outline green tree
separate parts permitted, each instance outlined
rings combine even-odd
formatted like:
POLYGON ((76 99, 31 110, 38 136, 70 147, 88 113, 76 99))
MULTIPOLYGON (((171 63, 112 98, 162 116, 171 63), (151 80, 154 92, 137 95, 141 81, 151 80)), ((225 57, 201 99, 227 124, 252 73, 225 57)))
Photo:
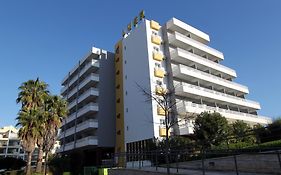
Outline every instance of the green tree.
POLYGON ((269 132, 270 133, 268 137, 268 141, 278 140, 281 139, 281 118, 277 119, 275 119, 272 123, 267 126, 267 128, 269 132))
POLYGON ((199 114, 195 120, 194 125, 194 133, 196 137, 197 142, 201 145, 203 149, 208 148, 209 148, 213 145, 218 145, 223 142, 226 137, 227 139, 229 128, 228 123, 225 117, 221 116, 220 113, 215 112, 213 113, 208 112, 204 112, 200 114, 199 114))
POLYGON ((253 135, 252 128, 246 123, 241 120, 238 120, 231 125, 232 127, 232 135, 233 135, 236 142, 236 143, 241 142, 254 143, 255 141, 255 137, 253 135))
POLYGON ((19 116, 17 118, 18 121, 17 126, 21 126, 21 128, 19 130, 18 135, 21 140, 21 142, 23 149, 27 152, 27 156, 26 169, 25 171, 27 175, 31 174, 31 161, 32 155, 34 151, 37 138, 39 137, 39 133, 37 129, 38 123, 37 116, 38 111, 33 109, 28 110, 24 108, 19 112, 19 116))
MULTIPOLYGON (((31 174, 31 160, 32 154, 35 148, 36 141, 40 138, 40 122, 39 117, 42 113, 42 107, 44 104, 44 99, 46 95, 50 92, 46 89, 48 85, 44 82, 40 81, 38 77, 36 80, 29 80, 23 83, 19 88, 19 93, 16 102, 21 104, 21 108, 19 114, 17 118, 18 121, 17 126, 21 126, 19 133, 19 137, 21 138, 23 147, 28 154, 28 157, 26 169, 26 174, 31 174)), ((42 165, 42 159, 41 162, 42 165)))
MULTIPOLYGON (((48 156, 55 143, 58 133, 58 131, 62 124, 62 120, 66 117, 68 111, 67 110, 67 102, 59 96, 48 96, 45 106, 46 112, 44 118, 45 121, 44 124, 42 135, 42 143, 43 149, 45 153, 45 162, 48 162, 48 156)), ((44 172, 46 172, 47 164, 45 164, 44 172)))

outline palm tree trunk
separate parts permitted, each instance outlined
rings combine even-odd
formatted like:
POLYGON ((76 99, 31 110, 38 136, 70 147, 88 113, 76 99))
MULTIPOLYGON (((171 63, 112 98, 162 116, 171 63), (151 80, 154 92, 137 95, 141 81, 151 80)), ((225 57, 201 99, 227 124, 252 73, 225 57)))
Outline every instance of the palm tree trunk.
POLYGON ((27 159, 26 171, 26 175, 30 175, 31 173, 31 166, 32 152, 28 152, 27 159))
POLYGON ((38 152, 38 157, 37 161, 36 170, 37 173, 41 173, 42 171, 42 166, 43 152, 42 146, 40 146, 38 152))

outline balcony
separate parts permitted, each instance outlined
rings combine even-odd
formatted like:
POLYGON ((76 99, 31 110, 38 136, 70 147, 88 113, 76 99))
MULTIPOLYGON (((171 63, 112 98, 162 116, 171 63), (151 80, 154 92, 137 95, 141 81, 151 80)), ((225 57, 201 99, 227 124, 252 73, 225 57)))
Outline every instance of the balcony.
POLYGON ((161 27, 158 22, 151 20, 150 23, 150 28, 158 31, 160 28, 161 27))
POLYGON ((193 131, 193 127, 184 126, 180 126, 179 129, 179 135, 187 135, 195 133, 193 131))
MULTIPOLYGON (((92 72, 96 72, 99 68, 100 67, 99 62, 98 60, 93 60, 87 64, 80 70, 80 74, 79 76, 77 75, 73 77, 69 83, 69 87, 75 83, 78 79, 80 77, 84 75, 85 74, 92 72)), ((61 90, 61 94, 65 94, 67 90, 68 86, 67 83, 61 90)))
POLYGON ((99 81, 99 75, 97 74, 92 73, 79 84, 78 89, 76 88, 78 87, 73 88, 68 94, 69 95, 64 95, 68 97, 68 99, 70 98, 77 93, 77 90, 83 89, 87 89, 91 87, 94 87, 99 81))
POLYGON ((225 117, 229 120, 242 120, 246 122, 257 123, 263 124, 267 124, 271 123, 272 120, 270 118, 256 115, 229 110, 216 107, 211 107, 204 104, 196 104, 191 102, 185 101, 181 101, 177 103, 177 109, 179 113, 179 114, 184 116, 187 113, 192 113, 199 114, 203 112, 217 112, 221 114, 221 115, 225 117))
POLYGON ((223 53, 220 52, 215 49, 212 48, 195 40, 177 32, 174 32, 174 34, 170 34, 169 32, 168 36, 169 44, 173 45, 174 46, 182 48, 186 50, 194 49, 197 54, 203 55, 207 54, 209 57, 214 59, 215 60, 223 60, 224 58, 223 53))
MULTIPOLYGON (((98 120, 92 119, 88 119, 90 120, 86 120, 81 123, 77 125, 76 129, 76 133, 86 130, 90 129, 94 129, 98 128, 98 120)), ((75 126, 72 126, 74 127, 68 129, 64 132, 61 133, 59 137, 60 138, 67 137, 73 135, 75 132, 75 126)))
POLYGON ((209 84, 211 84, 217 87, 218 88, 226 88, 231 90, 232 91, 243 93, 248 95, 249 91, 247 87, 231 81, 227 80, 224 79, 208 73, 203 72, 199 70, 186 66, 180 64, 178 65, 172 65, 173 75, 174 77, 179 78, 185 80, 194 80, 194 78, 202 80, 202 83, 209 84))
POLYGON ((83 138, 76 141, 76 148, 88 146, 97 146, 98 144, 98 140, 96 136, 89 136, 84 138, 83 138))
POLYGON ((172 18, 172 19, 168 21, 166 25, 168 30, 172 31, 176 31, 180 33, 187 34, 191 34, 192 38, 193 38, 198 41, 202 43, 206 44, 211 41, 210 40, 209 36, 205 33, 183 22, 175 18, 172 18))
POLYGON ((219 92, 209 89, 201 87, 186 83, 179 83, 178 85, 177 83, 175 90, 175 94, 177 95, 194 98, 202 97, 202 98, 207 100, 214 101, 223 102, 232 105, 236 105, 245 107, 255 109, 255 110, 260 109, 260 104, 254 101, 249 100, 230 95, 223 93, 219 92))
POLYGON ((74 149, 74 141, 69 143, 68 143, 64 146, 61 146, 60 150, 61 148, 63 151, 63 147, 64 147, 64 151, 66 151, 74 149))
MULTIPOLYGON (((98 112, 99 108, 98 109, 98 104, 96 103, 92 103, 92 102, 86 105, 82 108, 78 110, 77 114, 77 118, 78 118, 86 114, 94 113, 98 112)), ((66 119, 66 123, 68 123, 74 120, 76 116, 76 115, 75 111, 74 113, 67 117, 66 119)))
POLYGON ((159 68, 155 68, 154 71, 154 76, 156 77, 163 78, 165 75, 165 71, 159 68))
MULTIPOLYGON (((99 58, 101 54, 106 54, 108 53, 104 50, 98 48, 92 47, 91 51, 81 60, 80 59, 80 65, 84 64, 84 62, 86 62, 88 60, 94 59, 94 61, 98 60, 98 58, 99 58)), ((79 65, 79 64, 75 64, 77 65, 69 72, 70 75, 74 74, 78 71, 79 65)), ((62 84, 65 85, 67 84, 67 81, 69 77, 68 75, 62 80, 62 84)))
POLYGON ((158 52, 153 52, 153 59, 157 61, 163 61, 164 56, 162 56, 164 55, 158 52))
POLYGON ((199 64, 198 65, 199 68, 200 66, 203 70, 206 66, 207 67, 213 72, 220 74, 224 74, 230 77, 231 78, 237 77, 236 72, 232 69, 217 63, 208 59, 202 57, 180 48, 172 49, 170 47, 170 51, 171 59, 179 63, 187 65, 195 63, 199 64))
POLYGON ((158 106, 157 107, 157 114, 163 116, 165 116, 165 111, 162 107, 158 106))
POLYGON ((77 125, 76 133, 77 132, 83 131, 90 128, 93 129, 97 129, 98 127, 98 120, 94 119, 91 119, 84 121, 81 123, 77 125))
MULTIPOLYGON (((98 97, 99 96, 99 92, 97 88, 91 88, 89 89, 79 96, 78 100, 77 101, 78 104, 83 102, 87 100, 87 99, 91 99, 95 97, 98 97)), ((73 108, 76 104, 76 100, 75 99, 70 103, 69 103, 67 107, 68 107, 69 110, 73 108)))
POLYGON ((160 45, 161 43, 161 38, 159 36, 153 35, 151 37, 151 42, 155 44, 160 45))
POLYGON ((159 136, 161 137, 165 137, 166 135, 166 128, 163 128, 159 127, 159 136))
POLYGON ((167 90, 165 88, 158 85, 155 87, 155 94, 158 95, 164 95, 165 94, 167 90))

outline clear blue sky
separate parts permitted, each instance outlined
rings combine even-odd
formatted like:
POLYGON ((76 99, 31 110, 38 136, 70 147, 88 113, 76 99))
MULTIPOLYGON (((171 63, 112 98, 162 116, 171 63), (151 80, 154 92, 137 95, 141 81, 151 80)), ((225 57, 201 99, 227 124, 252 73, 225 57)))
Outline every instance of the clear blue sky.
POLYGON ((247 85, 251 93, 246 97, 260 102, 262 107, 258 114, 274 117, 281 116, 281 109, 280 104, 281 96, 280 92, 281 88, 281 58, 280 54, 281 48, 281 1, 276 0, 269 1, 263 0, 203 1, 197 0, 191 1, 162 1, 147 1, 127 0, 113 1, 73 0, 50 0, 46 1, 30 0, 22 1, 10 0, 0 2, 0 83, 0 126, 9 125, 14 125, 19 107, 15 102, 20 84, 26 80, 38 77, 48 83, 52 93, 58 94, 61 88, 60 83, 62 79, 78 60, 88 52, 93 45, 113 52, 113 46, 120 37, 122 30, 143 8, 146 12, 146 17, 164 23, 173 16, 209 34, 211 38, 210 45, 224 53, 226 59, 221 63, 236 70, 238 75, 237 82, 247 85))

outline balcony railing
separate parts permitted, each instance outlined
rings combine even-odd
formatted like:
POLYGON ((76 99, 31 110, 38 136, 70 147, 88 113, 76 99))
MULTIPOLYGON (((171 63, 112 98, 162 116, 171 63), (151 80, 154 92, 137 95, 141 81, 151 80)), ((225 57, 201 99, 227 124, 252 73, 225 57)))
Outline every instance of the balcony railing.
MULTIPOLYGON (((95 103, 92 102, 86 105, 82 108, 78 110, 77 114, 77 118, 78 118, 86 113, 90 111, 95 111, 97 112, 99 110, 98 105, 99 104, 95 103)), ((73 121, 75 118, 76 114, 75 112, 73 113, 69 116, 66 119, 66 123, 73 121)))
POLYGON ((192 75, 197 77, 195 78, 199 78, 205 81, 207 81, 211 83, 214 83, 221 86, 227 87, 236 91, 239 91, 245 93, 249 93, 249 91, 247 87, 242 85, 216 76, 190 67, 186 66, 179 64, 181 65, 172 65, 173 73, 174 76, 177 76, 178 72, 179 74, 183 74, 191 76, 192 75), (185 71, 190 71, 188 72, 185 71))
MULTIPOLYGON (((83 76, 86 71, 92 67, 100 68, 99 67, 99 61, 97 60, 92 60, 92 62, 90 62, 83 67, 80 71, 80 77, 83 76)), ((69 87, 70 86, 75 82, 77 81, 79 77, 78 76, 78 75, 77 75, 73 77, 69 83, 69 87)), ((62 88, 61 92, 62 94, 65 93, 68 87, 67 85, 63 88, 62 88)))
POLYGON ((191 102, 185 101, 179 101, 177 104, 177 109, 179 113, 180 114, 184 116, 186 112, 187 114, 188 112, 192 113, 196 113, 198 114, 205 111, 213 111, 221 113, 221 115, 227 118, 233 119, 236 120, 241 120, 259 123, 265 124, 269 124, 271 121, 271 119, 267 117, 256 115, 246 113, 224 109, 218 107, 214 107, 208 106, 205 104, 196 104, 191 102))
MULTIPOLYGON (((99 82, 99 75, 97 74, 91 73, 88 77, 83 80, 79 85, 78 90, 82 89, 82 88, 90 82, 92 81, 99 82)), ((69 91, 68 98, 71 98, 77 91, 77 87, 73 88, 70 92, 69 91)))
MULTIPOLYGON (((80 103, 88 97, 92 95, 94 96, 98 96, 99 94, 99 92, 97 88, 91 88, 89 89, 83 93, 83 94, 79 96, 78 100, 78 104, 80 103)), ((68 109, 69 109, 73 108, 76 104, 76 100, 75 99, 70 103, 68 105, 68 109)))
POLYGON ((93 145, 98 145, 98 141, 97 136, 89 136, 84 138, 83 138, 76 141, 76 147, 81 147, 93 145))
MULTIPOLYGON (((179 88, 183 87, 182 91, 183 90, 184 92, 184 88, 190 88, 196 90, 207 92, 207 95, 204 94, 199 92, 200 95, 205 96, 209 98, 215 97, 214 99, 216 100, 223 101, 234 104, 238 104, 242 106, 251 107, 251 108, 260 109, 260 104, 257 102, 230 95, 216 91, 209 89, 201 87, 186 83, 182 82, 179 82, 175 84, 176 88, 176 92, 179 91, 179 88), (224 98, 225 97, 227 98, 224 98)), ((194 91, 193 91, 194 93, 196 92, 194 91)))
MULTIPOLYGON (((206 66, 210 68, 225 74, 227 74, 233 77, 235 77, 237 76, 235 71, 234 70, 223 65, 217 63, 206 58, 204 58, 200 56, 190 52, 183 49, 179 48, 174 49, 170 48, 171 58, 173 60, 178 60, 179 57, 184 59, 189 60, 192 62, 195 62, 204 66, 206 66)), ((184 62, 183 60, 181 63, 184 62)))
POLYGON ((172 33, 174 34, 170 34, 169 32, 168 37, 169 43, 171 44, 185 48, 190 47, 190 46, 201 51, 202 52, 210 55, 218 59, 224 59, 223 53, 222 53, 217 50, 210 47, 195 40, 177 32, 172 33))

